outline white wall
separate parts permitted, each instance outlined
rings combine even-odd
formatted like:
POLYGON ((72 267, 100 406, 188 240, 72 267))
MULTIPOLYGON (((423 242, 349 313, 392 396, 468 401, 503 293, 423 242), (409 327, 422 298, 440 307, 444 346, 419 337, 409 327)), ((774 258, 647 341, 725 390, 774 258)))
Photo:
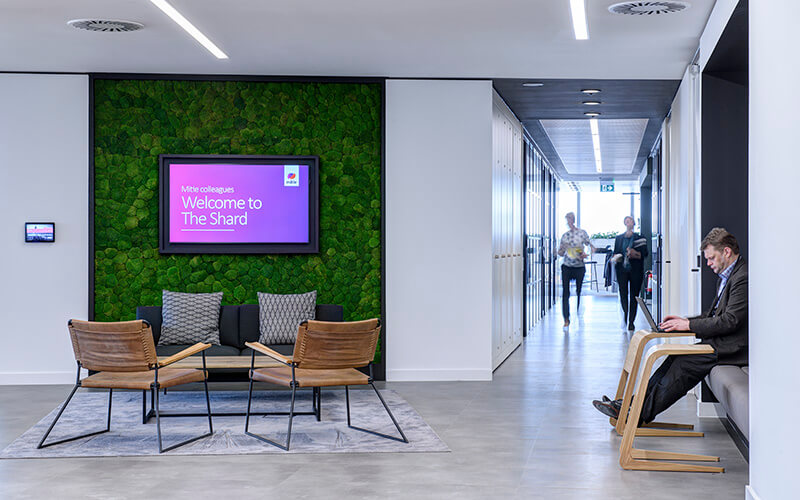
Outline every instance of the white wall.
POLYGON ((800 15, 795 1, 776 0, 768 2, 749 2, 750 38, 749 71, 749 255, 750 409, 750 477, 749 496, 766 500, 798 498, 800 482, 797 466, 800 462, 800 433, 798 427, 800 400, 798 393, 800 339, 793 315, 800 302, 800 290, 795 280, 794 258, 788 267, 780 264, 780 258, 786 250, 800 248, 800 234, 798 230, 798 187, 800 183, 796 146, 798 133, 797 106, 787 103, 787 97, 792 96, 800 76, 797 58, 800 42, 796 36, 800 15))
POLYGON ((0 384, 69 383, 74 381, 75 363, 66 325, 69 318, 86 318, 88 297, 88 77, 76 75, 42 75, 0 74, 0 212, 3 216, 0 232, 1 275, 0 298, 3 338, 0 354, 0 384), (52 221, 56 223, 56 243, 24 244, 23 227, 25 221, 52 221))
POLYGON ((387 380, 491 380, 492 277, 492 86, 490 81, 389 80, 386 84, 386 278, 387 380))

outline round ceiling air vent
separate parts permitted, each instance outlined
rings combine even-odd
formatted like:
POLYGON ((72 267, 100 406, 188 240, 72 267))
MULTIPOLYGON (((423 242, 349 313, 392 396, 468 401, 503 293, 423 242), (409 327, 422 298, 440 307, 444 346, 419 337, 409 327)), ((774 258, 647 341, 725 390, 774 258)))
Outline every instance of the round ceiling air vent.
POLYGON ((611 5, 608 9, 611 13, 631 15, 642 15, 665 14, 679 12, 691 7, 688 2, 676 1, 632 1, 630 2, 624 2, 611 5))
POLYGON ((144 25, 140 23, 130 21, 118 20, 92 19, 77 19, 68 21, 67 24, 77 29, 99 32, 130 32, 142 29, 144 25))

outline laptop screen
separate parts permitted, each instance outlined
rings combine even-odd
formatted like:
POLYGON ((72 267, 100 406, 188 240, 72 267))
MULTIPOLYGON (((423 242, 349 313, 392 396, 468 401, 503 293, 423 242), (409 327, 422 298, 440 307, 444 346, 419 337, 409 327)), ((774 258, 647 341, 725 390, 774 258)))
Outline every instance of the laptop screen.
POLYGON ((654 331, 658 331, 659 329, 654 320, 644 300, 640 297, 636 297, 637 302, 642 310, 653 332, 654 331))

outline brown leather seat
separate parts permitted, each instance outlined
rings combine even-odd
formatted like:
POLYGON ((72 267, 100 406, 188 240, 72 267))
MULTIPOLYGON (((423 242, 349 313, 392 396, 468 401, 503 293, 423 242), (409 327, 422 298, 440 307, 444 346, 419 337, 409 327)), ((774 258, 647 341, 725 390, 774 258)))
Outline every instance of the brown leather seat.
MULTIPOLYGON (((141 372, 98 372, 81 380, 81 387, 149 390, 154 382, 153 371, 143 371, 141 372)), ((158 371, 158 383, 160 388, 167 388, 194 382, 202 382, 205 377, 204 371, 193 369, 165 368, 158 371)))
MULTIPOLYGON (((304 369, 296 368, 295 373, 295 379, 299 387, 326 387, 333 386, 366 385, 370 383, 369 376, 355 369, 329 369, 325 370, 313 369, 304 369)), ((292 380, 292 371, 290 367, 260 368, 253 371, 252 376, 253 381, 265 382, 290 387, 292 380)))

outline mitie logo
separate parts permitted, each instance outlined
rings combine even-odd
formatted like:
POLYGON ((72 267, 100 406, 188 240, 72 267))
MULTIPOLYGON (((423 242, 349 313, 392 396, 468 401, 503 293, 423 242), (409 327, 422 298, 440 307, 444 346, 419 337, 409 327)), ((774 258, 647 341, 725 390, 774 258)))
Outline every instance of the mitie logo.
POLYGON ((299 187, 299 165, 284 165, 284 187, 299 187))

